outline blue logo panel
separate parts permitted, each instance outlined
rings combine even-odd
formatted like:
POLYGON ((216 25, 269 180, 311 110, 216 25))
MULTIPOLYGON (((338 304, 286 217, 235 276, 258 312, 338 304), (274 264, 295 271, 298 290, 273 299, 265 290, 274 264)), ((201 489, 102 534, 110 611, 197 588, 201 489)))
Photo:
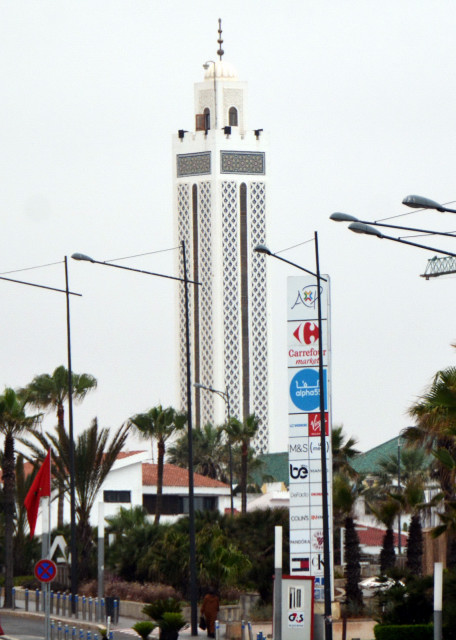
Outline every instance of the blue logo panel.
MULTIPOLYGON (((319 408, 320 404, 320 395, 319 374, 318 370, 312 369, 302 369, 297 372, 292 379, 290 385, 290 397, 294 405, 300 410, 306 412, 311 412, 319 408)), ((325 411, 327 407, 327 382, 326 369, 323 372, 324 377, 325 403, 325 411)))

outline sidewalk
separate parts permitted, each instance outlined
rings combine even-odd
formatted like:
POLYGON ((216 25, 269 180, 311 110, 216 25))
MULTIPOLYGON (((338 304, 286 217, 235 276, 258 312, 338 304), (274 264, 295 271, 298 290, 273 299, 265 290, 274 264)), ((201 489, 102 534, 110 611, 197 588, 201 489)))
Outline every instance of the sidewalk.
MULTIPOLYGON (((67 625, 70 629, 74 627, 95 632, 101 627, 107 626, 94 620, 90 621, 59 615, 58 617, 55 613, 51 615, 51 619, 62 622, 63 625, 67 625)), ((120 616, 117 624, 111 626, 115 640, 116 640, 116 632, 129 635, 133 638, 139 638, 138 634, 131 628, 137 621, 137 619, 124 616, 120 616)), ((14 609, 2 609, 2 612, 15 616, 24 616, 44 619, 44 612, 27 611, 19 606, 14 609)), ((272 621, 261 623, 255 623, 251 625, 253 640, 256 640, 257 634, 261 631, 264 636, 272 636, 272 621)), ((192 638, 206 638, 206 632, 198 629, 198 636, 192 636, 189 623, 179 632, 179 637, 188 640, 192 638)), ((220 623, 219 634, 219 638, 222 639, 226 637, 226 623, 220 623)), ((150 637, 155 640, 158 639, 159 630, 157 627, 152 633, 150 637)), ((248 638, 247 621, 244 636, 248 638)), ((0 636, 6 638, 9 636, 0 636)))

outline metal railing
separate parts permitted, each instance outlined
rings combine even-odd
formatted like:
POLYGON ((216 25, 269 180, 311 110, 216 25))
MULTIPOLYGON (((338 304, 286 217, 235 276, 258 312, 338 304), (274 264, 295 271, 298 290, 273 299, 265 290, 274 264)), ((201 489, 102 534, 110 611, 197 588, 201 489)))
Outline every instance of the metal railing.
MULTIPOLYGON (((75 611, 74 618, 90 622, 95 621, 104 622, 109 615, 113 624, 117 624, 119 619, 119 600, 114 598, 107 597, 101 599, 76 595, 75 598, 75 611)), ((72 595, 68 593, 55 592, 50 590, 50 614, 58 616, 72 618, 72 595)), ((38 589, 32 590, 24 589, 24 605, 25 611, 33 611, 37 612, 44 611, 44 598, 42 592, 38 589)), ((13 587, 13 608, 17 608, 16 601, 16 589, 13 587)))

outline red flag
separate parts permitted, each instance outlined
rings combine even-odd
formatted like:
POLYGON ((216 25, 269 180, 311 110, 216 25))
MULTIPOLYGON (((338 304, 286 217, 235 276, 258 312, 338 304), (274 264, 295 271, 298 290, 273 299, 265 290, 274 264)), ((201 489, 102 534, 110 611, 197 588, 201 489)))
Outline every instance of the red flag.
POLYGON ((27 511, 27 516, 29 524, 31 538, 33 537, 37 520, 40 498, 43 497, 50 496, 51 492, 51 464, 50 449, 42 465, 36 475, 24 501, 24 505, 27 511))

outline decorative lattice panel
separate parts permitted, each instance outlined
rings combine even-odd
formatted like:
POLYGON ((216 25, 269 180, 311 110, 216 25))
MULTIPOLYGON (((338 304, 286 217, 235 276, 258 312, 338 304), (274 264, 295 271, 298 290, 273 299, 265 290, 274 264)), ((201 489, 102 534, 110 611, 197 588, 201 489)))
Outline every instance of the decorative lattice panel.
MULTIPOLYGON (((185 241, 187 264, 187 274, 191 273, 191 264, 192 262, 190 253, 191 237, 190 221, 191 205, 191 193, 189 184, 178 184, 177 189, 178 236, 179 242, 185 241)), ((180 390, 180 405, 183 411, 187 411, 187 385, 186 354, 186 337, 185 314, 185 296, 184 285, 180 283, 179 288, 179 368, 180 390)), ((190 320, 193 316, 192 311, 192 303, 193 297, 191 287, 194 285, 189 285, 189 294, 190 320)), ((184 277, 182 254, 180 250, 179 265, 179 276, 184 277)), ((192 335, 192 329, 190 326, 190 335, 192 335)))
POLYGON ((265 174, 265 154, 262 152, 225 151, 224 151, 220 151, 221 157, 221 173, 250 174, 265 174))
POLYGON ((264 182, 252 182, 249 186, 250 197, 249 202, 251 231, 250 235, 251 271, 250 304, 251 370, 251 388, 253 411, 261 421, 259 430, 253 444, 257 453, 263 453, 268 451, 269 445, 268 384, 268 349, 267 304, 266 256, 254 252, 254 247, 259 244, 266 244, 266 191, 264 182))
MULTIPOLYGON (((199 227, 199 281, 202 283, 200 287, 200 316, 199 320, 200 338, 200 359, 201 383, 213 388, 214 363, 213 352, 213 325, 214 321, 213 312, 213 266, 212 243, 212 196, 211 181, 199 183, 198 195, 199 227)), ((201 425, 204 426, 208 422, 213 422, 214 412, 214 394, 209 392, 201 392, 201 425)))
POLYGON ((178 154, 176 157, 176 165, 177 177, 193 176, 211 173, 211 151, 206 152, 185 154, 178 154))
POLYGON ((224 363, 225 385, 230 394, 230 407, 232 416, 242 417, 240 390, 240 362, 241 346, 240 339, 241 331, 240 327, 239 252, 239 210, 238 187, 237 183, 233 181, 224 181, 221 185, 223 276, 223 310, 224 332, 224 363))

